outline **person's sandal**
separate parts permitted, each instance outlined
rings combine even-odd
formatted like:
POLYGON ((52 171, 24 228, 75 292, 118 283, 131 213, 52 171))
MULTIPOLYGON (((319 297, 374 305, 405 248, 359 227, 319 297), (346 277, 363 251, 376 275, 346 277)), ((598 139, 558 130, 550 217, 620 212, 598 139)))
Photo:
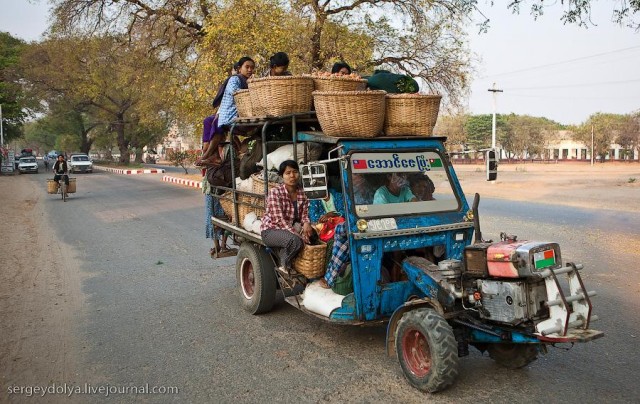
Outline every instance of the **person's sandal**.
POLYGON ((223 248, 219 250, 217 254, 217 258, 231 257, 237 255, 237 251, 236 249, 228 248, 223 248))

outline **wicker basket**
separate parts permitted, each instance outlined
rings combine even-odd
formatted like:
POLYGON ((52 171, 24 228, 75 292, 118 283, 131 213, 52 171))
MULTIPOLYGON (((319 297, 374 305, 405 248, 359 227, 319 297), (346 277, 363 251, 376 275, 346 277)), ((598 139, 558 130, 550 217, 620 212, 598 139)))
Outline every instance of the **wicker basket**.
POLYGON ((254 116, 279 116, 288 114, 310 112, 313 99, 312 94, 314 85, 312 77, 300 76, 275 76, 247 80, 251 97, 252 111, 254 116))
POLYGON ((248 90, 239 90, 233 93, 236 106, 238 111, 239 117, 252 117, 253 115, 250 95, 248 90))
POLYGON ((76 178, 71 178, 70 176, 69 180, 69 184, 67 188, 67 193, 76 193, 76 178))
POLYGON ((386 110, 384 127, 384 131, 387 136, 431 136, 438 117, 440 102, 442 97, 438 95, 402 94, 388 94, 386 97, 386 110))
POLYGON ((58 191, 58 184, 55 180, 51 179, 47 179, 47 192, 50 194, 56 194, 58 191))
POLYGON ((347 76, 338 76, 318 77, 312 76, 313 78, 315 91, 362 91, 366 89, 367 81, 366 79, 359 79, 347 76))
MULTIPOLYGON (((252 181, 252 189, 253 193, 261 195, 265 194, 264 193, 264 173, 255 173, 251 175, 252 181)), ((273 182, 269 182, 268 187, 270 189, 279 185, 279 183, 273 182)))
POLYGON ((374 137, 379 136, 383 128, 385 109, 385 91, 378 90, 374 91, 313 92, 316 113, 321 127, 325 135, 337 137, 341 136, 348 137, 374 137))
POLYGON ((293 265, 294 269, 301 274, 310 279, 319 277, 325 274, 326 268, 326 251, 327 245, 323 243, 319 245, 305 245, 294 260, 293 265))
MULTIPOLYGON (((248 195, 238 194, 237 198, 238 204, 238 213, 240 224, 242 224, 247 214, 254 212, 259 219, 264 215, 265 210, 264 207, 264 198, 258 197, 252 197, 248 195), (258 207, 252 206, 250 205, 258 205, 258 207)), ((227 192, 219 197, 219 201, 225 214, 233 224, 236 224, 234 218, 233 196, 231 192, 227 192)))

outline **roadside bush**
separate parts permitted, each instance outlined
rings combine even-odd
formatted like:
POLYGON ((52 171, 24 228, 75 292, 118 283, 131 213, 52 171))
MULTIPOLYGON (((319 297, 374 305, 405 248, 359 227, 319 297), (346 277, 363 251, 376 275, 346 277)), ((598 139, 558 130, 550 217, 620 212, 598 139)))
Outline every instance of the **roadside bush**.
POLYGON ((196 150, 186 150, 184 151, 172 151, 167 153, 167 157, 170 162, 175 166, 180 166, 185 170, 185 174, 188 174, 188 168, 193 166, 200 154, 200 152, 196 150))

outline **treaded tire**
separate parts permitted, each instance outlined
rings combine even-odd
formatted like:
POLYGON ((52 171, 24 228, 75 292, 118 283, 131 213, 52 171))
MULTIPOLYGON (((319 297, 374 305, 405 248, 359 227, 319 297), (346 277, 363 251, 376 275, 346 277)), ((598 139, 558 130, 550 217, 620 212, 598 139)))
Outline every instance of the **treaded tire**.
POLYGON ((396 330, 395 343, 398 359, 405 376, 411 385, 423 391, 433 393, 445 389, 455 381, 458 375, 458 354, 457 345, 453 331, 445 319, 434 310, 429 308, 418 308, 402 315, 396 330))
POLYGON ((272 260, 263 247, 251 242, 243 242, 239 249, 236 260, 236 277, 241 303, 244 309, 252 314, 258 314, 269 312, 273 307, 276 297, 276 288, 277 282, 272 260))
POLYGON ((497 343, 487 345, 487 350, 491 358, 497 363, 502 366, 509 369, 519 369, 529 364, 537 359, 539 350, 537 345, 508 343, 497 343))

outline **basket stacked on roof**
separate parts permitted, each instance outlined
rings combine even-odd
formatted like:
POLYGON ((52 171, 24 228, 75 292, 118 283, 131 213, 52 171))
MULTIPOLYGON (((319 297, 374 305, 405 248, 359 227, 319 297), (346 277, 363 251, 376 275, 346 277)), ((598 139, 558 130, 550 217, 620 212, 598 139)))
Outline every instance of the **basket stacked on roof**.
POLYGON ((272 116, 280 116, 298 113, 303 113, 311 111, 312 103, 312 94, 314 86, 313 79, 307 76, 272 76, 268 77, 249 79, 248 83, 251 106, 253 116, 261 117, 272 116))
POLYGON ((238 116, 243 118, 246 117, 250 117, 254 116, 251 100, 250 94, 248 89, 245 89, 236 91, 233 95, 238 112, 238 116))
POLYGON ((385 91, 317 91, 313 93, 316 112, 319 123, 325 135, 337 137, 375 137, 380 135, 383 128, 385 108, 385 91))
POLYGON ((314 84, 314 91, 362 91, 366 89, 367 84, 367 80, 362 78, 359 74, 353 73, 347 75, 324 72, 319 72, 311 74, 314 84))
POLYGON ((438 117, 440 102, 442 97, 438 95, 410 94, 386 94, 386 108, 384 126, 384 133, 389 136, 431 136, 438 117))

